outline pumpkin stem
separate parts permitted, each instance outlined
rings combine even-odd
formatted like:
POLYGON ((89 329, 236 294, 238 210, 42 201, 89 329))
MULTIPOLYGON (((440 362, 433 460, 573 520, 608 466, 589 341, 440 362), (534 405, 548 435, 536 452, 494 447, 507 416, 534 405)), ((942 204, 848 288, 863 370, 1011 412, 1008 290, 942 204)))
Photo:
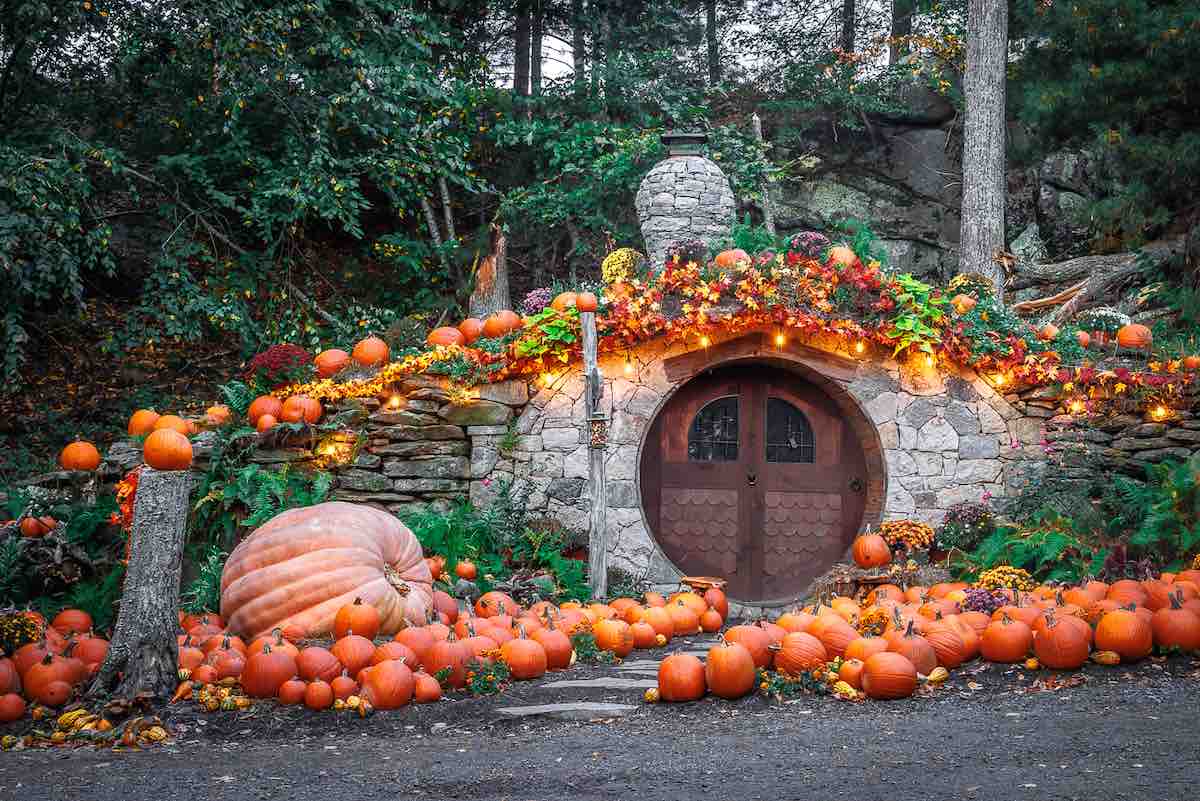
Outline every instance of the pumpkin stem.
POLYGON ((915 620, 909 620, 904 636, 907 638, 913 637, 915 636, 914 632, 915 620))
POLYGON ((1183 594, 1182 589, 1176 592, 1167 594, 1173 610, 1178 610, 1182 609, 1183 594))
POLYGON ((362 605, 362 601, 361 597, 355 597, 354 602, 353 600, 353 605, 362 605))

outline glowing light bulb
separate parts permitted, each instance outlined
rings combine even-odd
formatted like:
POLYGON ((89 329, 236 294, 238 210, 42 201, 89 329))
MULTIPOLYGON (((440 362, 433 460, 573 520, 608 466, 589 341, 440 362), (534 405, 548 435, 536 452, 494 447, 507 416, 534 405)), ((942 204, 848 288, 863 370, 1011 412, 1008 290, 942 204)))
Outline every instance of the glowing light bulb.
POLYGON ((931 368, 935 365, 934 356, 926 354, 925 359, 925 363, 926 367, 931 368))
POLYGON ((775 335, 774 341, 776 347, 782 347, 785 343, 785 337, 781 332, 775 335))
POLYGON ((855 343, 855 349, 856 353, 861 354, 865 351, 865 346, 864 341, 860 340, 855 343))
POLYGON ((388 406, 393 409, 398 408, 401 404, 403 399, 398 395, 394 395, 390 397, 388 402, 388 406))
POLYGON ((1069 409, 1072 414, 1077 414, 1081 413, 1084 409, 1084 403, 1078 399, 1074 399, 1070 404, 1069 409))
POLYGON ((998 386, 1003 386, 1006 382, 1006 376, 1003 374, 997 374, 994 379, 994 383, 998 386))
POLYGON ((541 380, 544 386, 548 387, 552 385, 556 377, 551 373, 545 373, 541 376, 541 380))
POLYGON ((1165 406, 1159 404, 1153 408, 1152 415, 1154 418, 1159 420, 1163 419, 1167 416, 1168 412, 1165 406))
POLYGON ((704 348, 708 348, 710 344, 710 338, 706 335, 700 336, 700 345, 704 348))
POLYGON ((632 362, 627 359, 624 364, 623 370, 625 375, 628 376, 633 374, 634 368, 632 362))

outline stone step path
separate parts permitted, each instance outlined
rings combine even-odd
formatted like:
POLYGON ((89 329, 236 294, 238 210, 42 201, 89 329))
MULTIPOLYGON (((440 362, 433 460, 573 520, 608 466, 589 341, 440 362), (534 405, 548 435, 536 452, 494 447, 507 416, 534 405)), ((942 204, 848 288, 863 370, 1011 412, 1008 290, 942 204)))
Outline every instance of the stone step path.
POLYGON ((619 677, 602 677, 591 679, 565 680, 543 683, 539 688, 551 690, 574 688, 621 690, 642 690, 657 686, 657 680, 625 678, 619 677))
POLYGON ((519 718, 533 716, 546 716, 569 720, 590 720, 600 717, 609 718, 625 716, 635 710, 637 706, 626 704, 595 702, 563 702, 548 704, 498 708, 497 713, 508 718, 519 718))

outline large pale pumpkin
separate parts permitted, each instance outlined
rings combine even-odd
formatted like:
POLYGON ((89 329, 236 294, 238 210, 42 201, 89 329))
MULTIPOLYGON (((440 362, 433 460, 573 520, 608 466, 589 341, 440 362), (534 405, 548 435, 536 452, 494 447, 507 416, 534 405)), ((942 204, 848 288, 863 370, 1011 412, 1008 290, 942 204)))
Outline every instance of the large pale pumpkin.
POLYGON ((415 535, 394 516, 371 507, 342 502, 330 502, 282 512, 249 535, 230 555, 221 578, 221 612, 229 631, 247 638, 260 636, 278 628, 299 627, 309 638, 331 633, 338 610, 358 598, 380 610, 380 634, 392 635, 408 624, 424 624, 432 606, 432 578, 415 535))

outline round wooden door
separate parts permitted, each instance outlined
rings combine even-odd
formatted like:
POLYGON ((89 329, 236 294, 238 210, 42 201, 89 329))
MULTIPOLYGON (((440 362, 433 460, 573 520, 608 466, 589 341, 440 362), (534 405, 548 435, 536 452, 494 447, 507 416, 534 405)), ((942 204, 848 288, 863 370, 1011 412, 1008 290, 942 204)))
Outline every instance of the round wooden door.
POLYGON ((732 367, 714 370, 689 382, 672 397, 651 426, 641 462, 642 501, 652 530, 668 558, 686 574, 719 576, 729 581, 729 594, 737 600, 760 602, 781 601, 798 596, 819 575, 842 556, 862 523, 866 477, 861 445, 831 399, 814 386, 785 371, 763 367, 732 367))

